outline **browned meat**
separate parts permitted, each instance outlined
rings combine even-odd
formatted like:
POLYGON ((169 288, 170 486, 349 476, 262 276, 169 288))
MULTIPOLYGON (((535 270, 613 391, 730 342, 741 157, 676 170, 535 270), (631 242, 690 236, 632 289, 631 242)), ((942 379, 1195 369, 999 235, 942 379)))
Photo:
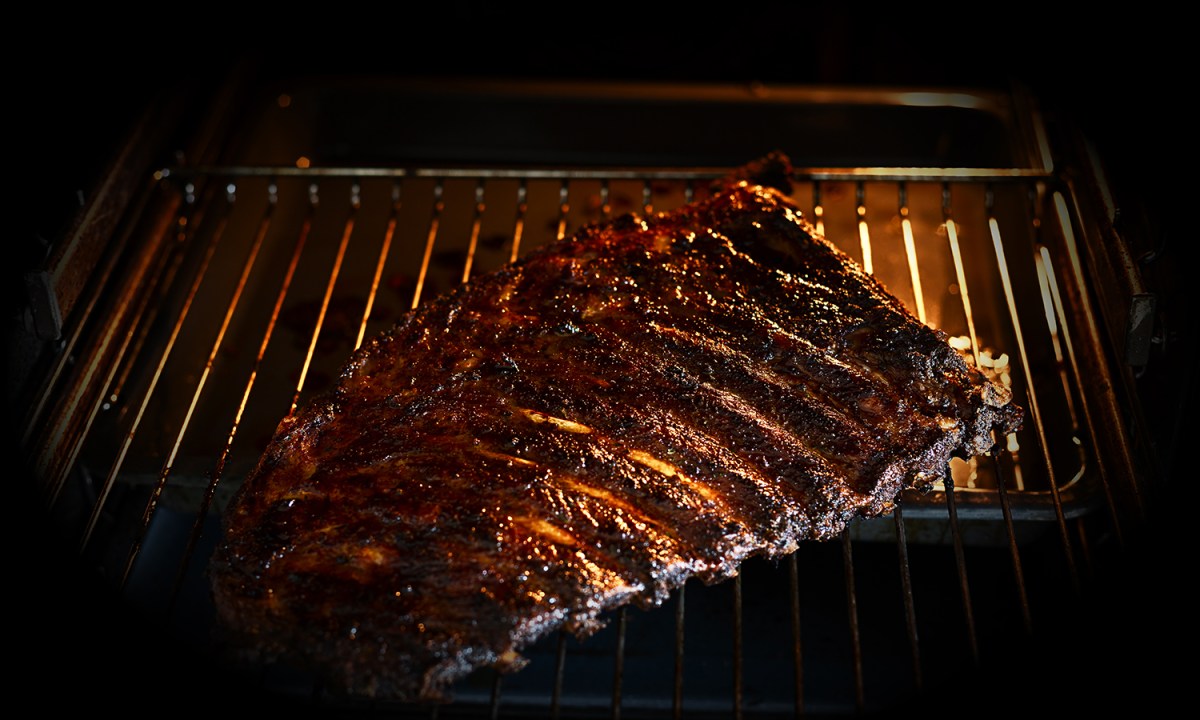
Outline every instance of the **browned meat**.
POLYGON ((440 698, 450 682, 483 665, 519 668, 521 648, 561 626, 583 634, 598 628, 605 612, 626 603, 653 607, 691 576, 713 583, 733 576, 747 556, 784 556, 802 541, 831 538, 853 517, 888 513, 903 487, 926 487, 941 476, 950 457, 988 452, 991 432, 1015 429, 1022 415, 1005 391, 969 368, 941 334, 921 324, 881 285, 814 232, 784 194, 756 184, 732 181, 709 199, 654 217, 627 216, 590 228, 426 304, 354 355, 335 389, 286 421, 229 508, 224 538, 210 566, 220 625, 247 654, 313 669, 338 691, 384 698, 440 698))

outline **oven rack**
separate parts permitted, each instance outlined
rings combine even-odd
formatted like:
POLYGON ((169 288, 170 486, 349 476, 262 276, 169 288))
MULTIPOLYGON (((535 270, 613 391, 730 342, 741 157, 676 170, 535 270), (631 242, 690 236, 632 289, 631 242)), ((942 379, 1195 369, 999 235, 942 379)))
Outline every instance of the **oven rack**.
MULTIPOLYGON (((224 166, 162 168, 151 181, 149 204, 160 210, 129 230, 120 254, 132 275, 92 299, 93 320, 77 324, 25 426, 42 492, 75 534, 81 553, 117 567, 113 580, 122 592, 167 618, 203 611, 202 569, 224 506, 281 418, 330 383, 348 352, 427 298, 620 212, 661 212, 702 197, 725 168, 460 168, 310 167, 302 157, 296 167, 224 166)), ((998 441, 994 456, 953 463, 944 485, 926 496, 909 495, 892 516, 857 523, 844 535, 834 559, 843 564, 850 653, 842 701, 859 711, 924 684, 926 660, 909 555, 939 554, 953 565, 962 616, 957 650, 978 659, 982 621, 974 614, 967 555, 983 552, 1009 576, 1012 618, 1028 631, 1038 610, 1030 603, 1027 556, 1049 544, 1071 586, 1088 573, 1088 523, 1100 523, 1118 536, 1129 521, 1118 493, 1128 492, 1140 508, 1141 489, 1111 484, 1096 425, 1105 411, 1084 388, 1092 371, 1076 344, 1083 271, 1076 243, 1081 215, 1072 189, 1046 171, 1003 168, 806 168, 795 171, 793 195, 817 229, 875 274, 920 318, 944 330, 969 360, 1008 382, 1030 418, 1022 430, 998 441), (857 609, 854 554, 878 552, 877 545, 894 545, 912 684, 875 700, 857 609)), ((596 644, 612 652, 612 693, 572 693, 561 686, 563 663, 577 662, 574 641, 563 637, 534 653, 552 679, 550 689, 526 690, 520 680, 465 681, 458 696, 469 707, 530 707, 548 695, 550 715, 579 705, 680 713, 685 682, 685 592, 673 597, 675 635, 669 697, 623 684, 627 627, 636 611, 621 611, 596 644)), ((803 551, 784 564, 792 635, 782 651, 794 670, 794 697, 757 697, 747 686, 740 636, 745 610, 741 577, 733 581, 731 684, 711 699, 714 708, 770 713, 839 702, 810 693, 806 700, 800 618, 803 551)), ((686 590, 699 598, 725 590, 686 590)), ((578 657, 590 657, 594 646, 581 646, 578 657)), ((831 549, 812 549, 818 563, 831 549)))

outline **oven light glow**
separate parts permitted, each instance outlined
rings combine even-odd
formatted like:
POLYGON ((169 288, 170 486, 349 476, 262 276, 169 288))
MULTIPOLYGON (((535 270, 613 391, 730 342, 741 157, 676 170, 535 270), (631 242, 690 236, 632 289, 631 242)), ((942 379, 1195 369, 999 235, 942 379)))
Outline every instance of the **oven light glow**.
POLYGON ((311 163, 310 159, 305 156, 301 156, 297 158, 295 163, 297 168, 304 169, 309 168, 311 163))

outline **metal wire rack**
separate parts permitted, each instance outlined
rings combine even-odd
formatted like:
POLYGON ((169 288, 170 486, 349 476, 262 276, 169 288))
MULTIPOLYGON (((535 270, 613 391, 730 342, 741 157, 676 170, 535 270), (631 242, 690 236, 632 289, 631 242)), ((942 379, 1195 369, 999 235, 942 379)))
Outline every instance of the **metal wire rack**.
MULTIPOLYGON (((778 567, 753 562, 728 586, 687 586, 657 611, 621 610, 603 632, 582 642, 561 634, 530 649, 531 666, 513 677, 482 671, 462 682, 450 707, 381 707, 394 715, 430 717, 519 714, 681 717, 702 712, 757 717, 862 711, 887 706, 928 686, 932 663, 975 661, 1012 629, 1027 634, 1087 580, 1093 543, 1117 541, 1143 501, 1133 473, 1108 469, 1097 426, 1111 411, 1082 389, 1086 382, 1086 288, 1077 245, 1078 207, 1070 187, 1041 170, 969 168, 798 169, 793 196, 819 230, 878 277, 922 320, 945 331, 971 363, 1009 384, 1030 417, 1022 431, 997 439, 996 455, 952 463, 943 485, 931 494, 907 496, 893 516, 855 523, 837 543, 805 547, 778 567), (950 603, 960 619, 945 622, 950 603)), ((278 422, 331 382, 349 352, 430 297, 615 214, 665 211, 704 196, 724 168, 544 169, 214 166, 161 169, 148 190, 162 211, 129 228, 101 280, 123 267, 125 282, 95 297, 55 365, 25 427, 42 491, 86 557, 109 569, 114 588, 191 642, 203 646, 210 613, 203 570, 226 501, 257 458, 278 422)), ((263 678, 284 693, 312 694, 306 678, 263 678)))

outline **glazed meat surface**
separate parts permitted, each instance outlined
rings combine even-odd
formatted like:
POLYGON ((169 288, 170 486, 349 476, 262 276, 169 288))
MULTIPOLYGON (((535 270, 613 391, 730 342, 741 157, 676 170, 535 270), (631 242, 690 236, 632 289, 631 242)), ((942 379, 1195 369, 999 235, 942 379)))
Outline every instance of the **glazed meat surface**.
POLYGON ((272 442, 231 503, 210 572, 220 629, 245 656, 314 670, 337 692, 389 699, 443 699, 451 683, 481 666, 518 669, 521 649, 562 626, 583 636, 601 626, 607 611, 626 604, 655 606, 691 577, 713 583, 732 577, 748 556, 785 556, 801 541, 831 539, 853 518, 889 513, 903 488, 926 488, 943 475, 949 457, 987 453, 994 433, 1015 430, 1022 417, 1006 389, 988 382, 859 266, 814 232, 783 191, 732 179, 710 197, 671 212, 595 225, 429 302, 352 356, 335 388, 281 423, 272 442))

